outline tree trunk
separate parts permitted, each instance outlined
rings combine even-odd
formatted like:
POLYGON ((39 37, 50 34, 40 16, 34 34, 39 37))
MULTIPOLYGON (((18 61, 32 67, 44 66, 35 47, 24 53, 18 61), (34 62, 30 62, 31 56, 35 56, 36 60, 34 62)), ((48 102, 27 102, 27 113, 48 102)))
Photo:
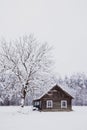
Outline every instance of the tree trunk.
POLYGON ((26 86, 22 88, 21 95, 22 93, 21 98, 21 107, 24 107, 25 103, 25 99, 27 91, 27 86, 26 86))

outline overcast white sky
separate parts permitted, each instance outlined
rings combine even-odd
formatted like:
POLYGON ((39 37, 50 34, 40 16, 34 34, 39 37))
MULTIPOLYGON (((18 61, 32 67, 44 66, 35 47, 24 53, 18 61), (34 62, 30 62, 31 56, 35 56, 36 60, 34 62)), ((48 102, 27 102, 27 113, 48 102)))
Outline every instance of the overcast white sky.
POLYGON ((9 40, 17 38, 22 35, 27 34, 34 33, 35 36, 41 41, 47 41, 49 44, 54 46, 55 67, 56 72, 60 73, 61 75, 76 72, 87 72, 87 0, 0 0, 0 38, 4 37, 9 40))

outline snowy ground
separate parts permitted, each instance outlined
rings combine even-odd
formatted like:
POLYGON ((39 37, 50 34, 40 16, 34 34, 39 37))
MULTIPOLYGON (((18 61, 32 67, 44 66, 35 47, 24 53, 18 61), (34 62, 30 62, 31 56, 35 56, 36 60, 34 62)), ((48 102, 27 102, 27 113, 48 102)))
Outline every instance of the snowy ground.
POLYGON ((73 110, 75 111, 69 112, 44 112, 32 111, 30 107, 25 107, 22 111, 20 107, 0 107, 0 130, 87 130, 87 107, 73 107, 73 110))

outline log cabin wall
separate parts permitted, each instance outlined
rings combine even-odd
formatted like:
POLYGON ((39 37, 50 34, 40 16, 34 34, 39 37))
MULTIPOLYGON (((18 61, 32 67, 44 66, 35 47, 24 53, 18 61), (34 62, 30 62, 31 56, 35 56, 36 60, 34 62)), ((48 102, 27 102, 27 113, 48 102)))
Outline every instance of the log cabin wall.
POLYGON ((42 97, 39 99, 40 103, 40 110, 45 111, 71 111, 72 109, 72 101, 71 103, 72 99, 72 96, 71 96, 60 88, 61 87, 56 86, 54 87, 49 91, 47 92, 49 93, 47 93, 42 97), (53 103, 53 104, 52 108, 47 108, 47 101, 49 101, 50 99, 53 103), (65 108, 61 108, 61 101, 66 101, 67 103, 67 107, 65 108))

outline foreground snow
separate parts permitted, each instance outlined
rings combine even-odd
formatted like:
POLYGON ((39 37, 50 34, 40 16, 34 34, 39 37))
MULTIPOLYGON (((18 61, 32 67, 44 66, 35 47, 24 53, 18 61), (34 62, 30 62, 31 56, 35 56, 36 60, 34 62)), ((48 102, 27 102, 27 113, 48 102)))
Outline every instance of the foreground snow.
POLYGON ((0 130, 87 130, 87 107, 73 107, 73 111, 71 112, 44 112, 32 111, 32 108, 30 107, 26 107, 22 109, 19 107, 0 107, 0 130))

